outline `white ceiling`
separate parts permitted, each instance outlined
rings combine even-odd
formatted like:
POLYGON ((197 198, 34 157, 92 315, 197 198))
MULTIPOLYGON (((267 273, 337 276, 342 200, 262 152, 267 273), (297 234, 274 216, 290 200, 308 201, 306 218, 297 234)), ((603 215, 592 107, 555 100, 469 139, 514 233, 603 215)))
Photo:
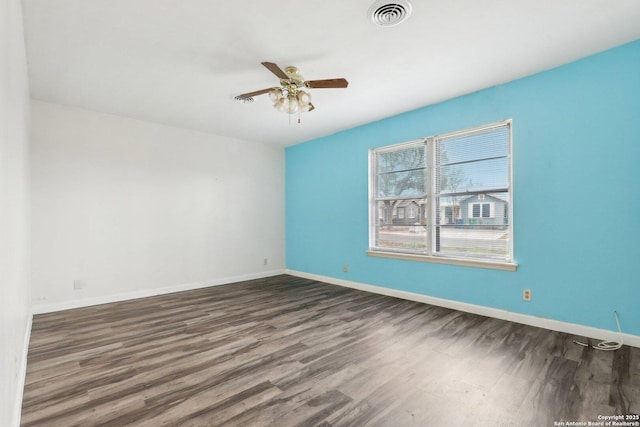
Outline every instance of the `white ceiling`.
POLYGON ((237 138, 286 146, 312 139, 538 72, 640 38, 640 0, 413 0, 413 13, 407 21, 391 29, 374 26, 366 13, 375 0, 38 0, 23 0, 26 41, 32 98, 237 138), (277 78, 261 65, 262 61, 276 62, 282 68, 295 64, 306 79, 345 78, 350 82, 348 89, 311 89, 315 111, 302 114, 302 124, 273 109, 267 95, 256 96, 254 104, 233 101, 238 94, 279 85, 277 78))

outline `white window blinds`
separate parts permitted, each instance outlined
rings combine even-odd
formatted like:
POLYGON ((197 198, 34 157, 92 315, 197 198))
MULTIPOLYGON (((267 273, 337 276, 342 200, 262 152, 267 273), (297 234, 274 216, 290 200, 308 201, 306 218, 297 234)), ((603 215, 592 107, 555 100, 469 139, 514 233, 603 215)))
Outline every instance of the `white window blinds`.
POLYGON ((438 214, 436 220, 433 247, 434 254, 455 257, 465 257, 501 260, 511 260, 511 234, 509 220, 510 202, 510 123, 501 124, 433 138, 433 146, 436 151, 437 175, 434 197, 436 206, 447 206, 458 212, 454 221, 447 220, 438 214))

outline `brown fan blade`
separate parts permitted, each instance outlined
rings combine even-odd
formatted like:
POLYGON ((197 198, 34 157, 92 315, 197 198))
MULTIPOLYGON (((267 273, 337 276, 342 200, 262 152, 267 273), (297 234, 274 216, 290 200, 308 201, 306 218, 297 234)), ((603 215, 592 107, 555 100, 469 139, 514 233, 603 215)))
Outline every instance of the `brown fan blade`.
POLYGON ((305 81, 305 86, 309 88, 346 88, 348 85, 348 81, 343 78, 338 78, 336 79, 314 80, 305 81))
POLYGON ((269 62, 262 62, 261 64, 271 71, 274 74, 280 79, 289 79, 289 77, 282 69, 281 70, 277 64, 269 62))
POLYGON ((268 89, 264 89, 239 95, 238 94, 237 98, 244 99, 253 97, 259 95, 267 93, 273 89, 274 88, 266 88, 268 89))

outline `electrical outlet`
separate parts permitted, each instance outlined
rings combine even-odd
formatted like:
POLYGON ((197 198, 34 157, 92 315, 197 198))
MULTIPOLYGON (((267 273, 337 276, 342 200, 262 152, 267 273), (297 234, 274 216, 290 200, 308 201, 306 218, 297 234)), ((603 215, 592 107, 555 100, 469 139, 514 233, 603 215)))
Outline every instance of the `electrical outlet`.
POLYGON ((263 263, 263 265, 266 265, 264 266, 268 265, 268 258, 264 258, 263 263))
POLYGON ((343 272, 348 272, 348 264, 344 264, 343 267, 343 272))
POLYGON ((84 288, 85 287, 85 283, 81 280, 74 280, 73 283, 73 289, 75 290, 79 290, 84 288))
POLYGON ((532 299, 532 293, 530 289, 524 289, 523 292, 522 297, 524 301, 531 301, 532 299))

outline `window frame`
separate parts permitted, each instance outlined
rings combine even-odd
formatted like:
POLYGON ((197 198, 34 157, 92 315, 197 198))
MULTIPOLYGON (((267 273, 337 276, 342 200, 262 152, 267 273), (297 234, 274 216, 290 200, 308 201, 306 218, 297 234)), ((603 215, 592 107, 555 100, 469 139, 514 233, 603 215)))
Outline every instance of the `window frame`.
MULTIPOLYGON (((370 256, 457 265, 513 271, 517 270, 518 264, 514 262, 514 244, 513 203, 514 195, 513 190, 512 119, 501 121, 406 142, 375 148, 369 150, 369 247, 366 253, 370 256), (441 214, 435 210, 439 208, 439 199, 443 196, 437 192, 436 183, 437 176, 440 172, 436 152, 439 148, 438 142, 481 133, 504 127, 508 128, 508 144, 507 155, 508 161, 507 176, 507 189, 509 196, 509 201, 506 205, 509 220, 507 226, 510 239, 507 246, 507 255, 504 260, 467 256, 452 256, 439 253, 434 243, 441 224, 436 223, 441 214), (426 250, 420 250, 384 247, 377 247, 378 218, 379 202, 384 200, 375 193, 377 186, 376 156, 380 153, 395 151, 414 146, 424 146, 426 150, 426 194, 424 198, 427 205, 426 250)), ((496 215, 495 208, 483 195, 474 202, 480 205, 480 218, 487 218, 482 216, 484 204, 489 204, 489 219, 496 215)))

